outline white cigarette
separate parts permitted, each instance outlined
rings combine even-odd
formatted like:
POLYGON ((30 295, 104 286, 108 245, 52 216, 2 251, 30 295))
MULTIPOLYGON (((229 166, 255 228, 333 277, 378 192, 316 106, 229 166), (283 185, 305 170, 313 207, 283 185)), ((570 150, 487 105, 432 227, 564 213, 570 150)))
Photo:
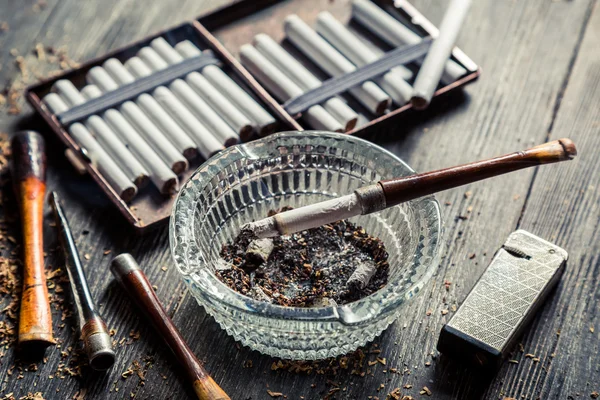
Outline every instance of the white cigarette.
POLYGON ((246 260, 259 265, 267 261, 274 248, 274 244, 273 239, 267 238, 262 239, 256 239, 250 242, 246 251, 246 260))
MULTIPOLYGON (((158 128, 134 102, 127 101, 118 107, 122 113, 137 130, 147 142, 161 158, 176 174, 180 174, 188 168, 188 161, 173 145, 165 136, 163 132, 158 128)), ((118 86, 106 71, 100 67, 94 67, 88 71, 86 76, 88 83, 95 85, 104 92, 109 92, 117 89, 118 86)))
POLYGON ((377 265, 372 261, 359 261, 356 268, 349 278, 347 282, 347 286, 350 290, 363 289, 368 286, 371 279, 375 274, 377 270, 377 265))
POLYGON ((355 193, 337 198, 294 209, 245 225, 241 230, 250 230, 260 238, 265 238, 289 234, 306 230, 329 223, 353 217, 362 214, 362 208, 359 197, 355 193))
MULTIPOLYGON (((114 109, 110 109, 103 112, 103 117, 108 124, 112 127, 114 131, 148 171, 151 180, 161 193, 166 194, 176 193, 178 190, 178 181, 177 177, 131 125, 120 112, 114 109)), ((88 100, 102 95, 102 91, 96 85, 88 85, 81 89, 81 94, 88 100)))
MULTIPOLYGON (((106 123, 102 118, 96 115, 93 115, 85 119, 85 124, 89 130, 93 133, 99 143, 127 176, 139 187, 145 186, 148 182, 148 172, 136 158, 127 148, 116 134, 106 123)), ((54 83, 52 90, 58 94, 70 108, 85 103, 86 99, 82 96, 74 85, 69 81, 65 79, 61 79, 54 83)))
MULTIPOLYGON (((254 37, 253 43, 256 49, 260 51, 267 59, 304 91, 311 90, 321 86, 322 82, 316 77, 298 61, 269 36, 265 34, 259 34, 254 37)), ((322 106, 345 127, 345 132, 354 129, 358 120, 358 114, 337 96, 327 100, 322 106)))
MULTIPOLYGON (((358 66, 362 66, 374 62, 380 57, 366 45, 353 33, 349 29, 336 19, 328 12, 321 12, 318 16, 316 24, 316 30, 321 35, 338 50, 352 62, 358 66)), ((404 67, 396 67, 375 80, 390 96, 397 105, 402 106, 410 100, 412 94, 413 88, 405 79, 409 79, 412 75, 411 71, 404 67)))
POLYGON ((450 3, 441 23, 438 36, 433 42, 419 71, 415 82, 411 102, 416 109, 423 109, 428 106, 441 78, 446 63, 450 57, 459 33, 471 3, 471 0, 452 0, 450 3))
MULTIPOLYGON (((332 76, 337 76, 346 74, 353 71, 357 68, 296 15, 290 15, 285 20, 284 28, 287 36, 293 44, 297 47, 316 64, 332 76)), ((348 91, 361 102, 368 110, 377 115, 381 114, 389 107, 390 99, 388 95, 378 86, 373 81, 367 81, 358 86, 348 91)))
MULTIPOLYGON (((316 31, 320 34, 355 65, 360 66, 372 63, 379 59, 383 54, 376 53, 371 46, 369 46, 362 41, 357 34, 353 32, 345 25, 340 22, 330 12, 324 11, 318 14, 316 24, 316 31)), ((404 80, 410 80, 413 76, 413 72, 409 69, 403 66, 399 66, 392 69, 399 76, 404 80)))
MULTIPOLYGON (((137 192, 136 186, 131 182, 120 168, 95 139, 85 126, 79 123, 73 123, 68 128, 69 133, 73 139, 79 146, 85 150, 92 163, 109 185, 123 201, 127 202, 131 200, 137 192)), ((50 93, 43 98, 44 102, 53 114, 58 114, 70 109, 57 93, 50 93)))
MULTIPOLYGON (((253 132, 254 128, 249 118, 240 111, 218 90, 203 76, 201 72, 192 72, 186 76, 185 80, 190 84, 207 103, 211 105, 220 116, 243 138, 249 138, 253 132)), ((200 50, 194 47, 195 52, 188 52, 182 55, 176 50, 163 38, 159 37, 151 42, 152 48, 166 61, 170 64, 176 64, 181 62, 186 58, 190 58, 201 54, 200 50)))
MULTIPOLYGON (((239 136, 210 106, 187 82, 181 79, 176 79, 168 85, 168 86, 178 99, 182 101, 215 137, 227 146, 230 146, 239 143, 239 136)), ((138 55, 154 72, 168 67, 168 63, 151 47, 145 47, 138 52, 138 55)))
MULTIPOLYGON (((304 91, 280 71, 257 50, 253 46, 246 44, 241 47, 239 53, 242 64, 272 93, 281 101, 284 102, 291 98, 301 95, 304 91)), ((319 104, 311 107, 303 113, 303 116, 312 128, 322 130, 342 132, 344 127, 323 108, 319 104)))
MULTIPOLYGON (((155 123, 160 128, 175 147, 180 152, 189 160, 194 159, 198 154, 195 144, 187 134, 177 123, 157 102, 152 96, 144 93, 137 97, 135 101, 140 107, 155 123)), ((103 67, 119 86, 122 86, 134 82, 135 78, 123 65, 119 60, 112 58, 103 63, 103 67)))
MULTIPOLYGON (((352 16, 359 22, 382 39, 392 46, 399 46, 407 44, 416 44, 424 39, 414 32, 395 18, 368 0, 352 0, 352 16)), ((466 74, 467 70, 452 60, 448 60, 445 65, 444 73, 441 80, 447 84, 451 83, 466 74)))
MULTIPOLYGON (((199 151, 204 159, 208 159, 213 155, 224 149, 223 144, 211 133, 208 130, 168 88, 161 86, 154 89, 152 93, 154 97, 162 106, 180 125, 195 141, 199 151)), ((152 74, 152 69, 145 64, 139 57, 131 57, 125 64, 126 68, 134 75, 139 78, 147 76, 152 74)))
MULTIPOLYGON (((202 75, 245 115, 252 121, 255 129, 262 134, 272 133, 276 127, 277 122, 273 116, 268 112, 240 86, 230 77, 216 65, 210 65, 203 68, 202 75)), ((198 50, 196 46, 187 39, 177 44, 175 48, 180 54, 187 58, 194 55, 198 50)))

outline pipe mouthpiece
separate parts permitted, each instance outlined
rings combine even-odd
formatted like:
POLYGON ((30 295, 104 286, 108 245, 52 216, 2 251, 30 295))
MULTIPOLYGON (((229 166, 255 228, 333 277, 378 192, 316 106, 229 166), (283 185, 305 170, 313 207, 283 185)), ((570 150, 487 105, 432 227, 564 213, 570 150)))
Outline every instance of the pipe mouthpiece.
POLYGON ((124 276, 134 271, 141 270, 140 266, 138 264, 133 257, 133 256, 127 253, 124 253, 117 256, 112 260, 111 264, 110 269, 113 275, 119 280, 124 276))
POLYGON ((111 368, 115 361, 116 355, 112 348, 112 341, 109 334, 105 332, 96 332, 85 339, 85 346, 89 361, 89 364, 91 368, 97 371, 105 371, 111 368))
POLYGON ((577 154, 577 150, 575 144, 571 139, 567 138, 562 138, 557 141, 562 145, 565 154, 565 158, 568 159, 573 159, 577 154))
POLYGON ((44 355, 46 348, 56 344, 56 342, 53 338, 51 334, 22 334, 18 336, 19 350, 22 354, 24 359, 41 359, 44 355))
POLYGON ((45 183, 46 173, 46 166, 45 143, 43 137, 38 133, 34 131, 20 131, 12 138, 11 145, 13 159, 12 168, 13 179, 20 181, 30 177, 33 177, 45 183))

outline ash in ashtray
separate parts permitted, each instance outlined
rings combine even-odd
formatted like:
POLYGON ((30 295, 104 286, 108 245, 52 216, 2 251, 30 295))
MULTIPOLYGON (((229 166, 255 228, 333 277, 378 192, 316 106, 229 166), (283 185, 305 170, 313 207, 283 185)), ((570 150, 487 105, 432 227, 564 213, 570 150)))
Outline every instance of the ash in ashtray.
POLYGON ((316 307, 346 304, 363 298, 385 286, 388 280, 389 266, 387 262, 388 254, 382 241, 367 234, 364 229, 346 220, 344 220, 291 235, 259 240, 249 231, 242 231, 231 244, 224 245, 221 251, 222 261, 215 272, 218 278, 234 290, 255 299, 285 306, 304 307, 316 307))

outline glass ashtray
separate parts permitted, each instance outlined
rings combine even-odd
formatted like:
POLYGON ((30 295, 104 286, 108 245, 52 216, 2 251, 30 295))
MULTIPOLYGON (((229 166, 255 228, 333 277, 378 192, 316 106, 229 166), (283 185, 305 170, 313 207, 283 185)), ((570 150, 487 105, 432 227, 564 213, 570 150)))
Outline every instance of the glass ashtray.
POLYGON ((362 139, 342 134, 314 131, 278 133, 256 141, 228 148, 204 163, 181 189, 174 206, 169 229, 171 253, 181 276, 200 305, 234 338, 253 349, 269 355, 288 359, 311 360, 327 358, 351 352, 376 337, 401 315, 405 305, 418 293, 431 277, 439 263, 441 226, 440 206, 432 195, 392 207, 380 212, 350 219, 383 241, 389 254, 389 281, 385 287, 365 298, 345 305, 316 308, 285 307, 255 300, 232 290, 219 280, 214 273, 222 245, 233 240, 245 223, 264 218, 269 211, 287 206, 298 207, 350 193, 357 188, 383 179, 414 174, 413 170, 399 158, 382 148, 362 139))

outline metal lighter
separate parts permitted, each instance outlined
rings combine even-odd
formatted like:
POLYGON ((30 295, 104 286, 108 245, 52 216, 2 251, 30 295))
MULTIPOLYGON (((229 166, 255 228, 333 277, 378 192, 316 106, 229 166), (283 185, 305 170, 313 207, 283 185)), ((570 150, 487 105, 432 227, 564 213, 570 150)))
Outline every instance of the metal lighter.
POLYGON ((504 245, 497 253, 488 267, 449 322, 442 328, 437 346, 439 351, 456 359, 487 368, 494 369, 499 366, 552 289, 556 286, 564 270, 568 255, 565 250, 524 230, 517 230, 510 235, 504 245))

